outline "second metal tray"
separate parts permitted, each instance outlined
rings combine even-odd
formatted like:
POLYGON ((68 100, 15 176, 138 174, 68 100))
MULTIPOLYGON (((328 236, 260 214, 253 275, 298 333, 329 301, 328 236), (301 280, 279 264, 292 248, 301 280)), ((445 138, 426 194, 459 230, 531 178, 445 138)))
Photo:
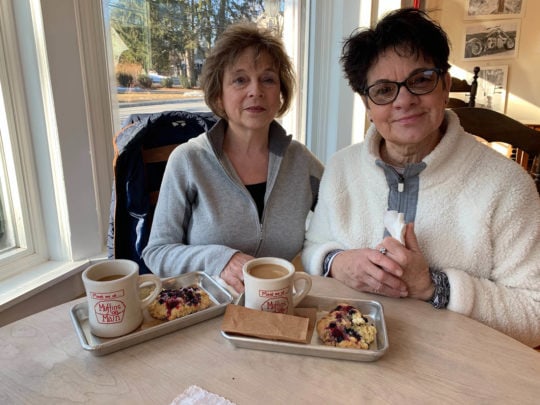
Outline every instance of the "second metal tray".
POLYGON ((107 354, 192 325, 223 314, 227 305, 233 301, 230 294, 213 279, 204 272, 194 272, 185 274, 175 278, 170 278, 162 280, 163 288, 176 288, 193 285, 197 285, 208 293, 213 304, 208 308, 181 318, 170 321, 159 321, 153 318, 145 310, 143 323, 139 328, 127 335, 116 338, 101 338, 94 335, 90 332, 90 326, 88 322, 88 307, 86 301, 74 305, 71 309, 71 318, 83 349, 90 351, 94 355, 99 356, 107 354))
POLYGON ((297 307, 317 307, 317 320, 341 303, 347 303, 358 308, 377 328, 377 339, 370 345, 369 350, 342 348, 324 345, 319 339, 316 331, 314 331, 310 344, 303 344, 262 339, 231 334, 221 331, 222 335, 236 347, 243 348, 287 353, 356 361, 376 361, 388 350, 389 346, 382 304, 377 301, 339 298, 308 295, 297 307))

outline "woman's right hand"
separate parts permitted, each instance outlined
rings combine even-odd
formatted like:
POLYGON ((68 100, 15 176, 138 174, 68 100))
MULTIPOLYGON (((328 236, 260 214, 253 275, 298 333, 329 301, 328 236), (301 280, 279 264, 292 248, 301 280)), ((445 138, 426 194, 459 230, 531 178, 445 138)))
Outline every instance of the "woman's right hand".
POLYGON ((241 252, 236 252, 231 258, 221 273, 220 276, 227 284, 234 288, 236 292, 241 293, 244 291, 243 274, 242 269, 244 264, 255 257, 248 255, 241 252))
POLYGON ((360 291, 378 294, 393 297, 402 297, 407 296, 407 285, 400 279, 403 274, 403 269, 393 260, 387 257, 377 250, 368 248, 347 250, 339 254, 335 257, 331 267, 330 275, 334 278, 351 287, 360 291))

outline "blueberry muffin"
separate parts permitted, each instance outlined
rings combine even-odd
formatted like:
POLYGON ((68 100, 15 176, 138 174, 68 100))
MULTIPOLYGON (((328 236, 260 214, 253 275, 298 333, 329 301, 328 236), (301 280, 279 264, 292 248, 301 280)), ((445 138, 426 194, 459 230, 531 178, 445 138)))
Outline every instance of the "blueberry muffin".
POLYGON ((207 308, 212 304, 209 295, 201 288, 194 285, 177 289, 163 289, 149 306, 148 311, 152 317, 161 320, 171 320, 185 316, 207 308))
POLYGON ((369 323, 368 319, 356 308, 344 303, 339 304, 339 305, 318 321, 316 327, 319 338, 327 345, 344 348, 368 349, 370 344, 375 340, 377 331, 375 326, 369 323))

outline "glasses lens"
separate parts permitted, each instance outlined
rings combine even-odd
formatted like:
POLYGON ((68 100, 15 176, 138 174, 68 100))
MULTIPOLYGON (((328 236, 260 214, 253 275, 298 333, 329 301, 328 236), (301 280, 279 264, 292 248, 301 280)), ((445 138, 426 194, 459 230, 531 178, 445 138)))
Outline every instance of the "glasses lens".
POLYGON ((369 97, 374 103, 379 104, 386 104, 392 102, 395 98, 399 89, 399 85, 394 82, 381 82, 369 87, 368 92, 369 97))
POLYGON ((438 81, 438 74, 436 70, 424 70, 413 75, 406 80, 406 86, 410 92, 417 95, 421 95, 429 93, 434 90, 437 85, 438 81))
POLYGON ((395 100, 401 86, 404 85, 412 94, 419 95, 423 95, 432 92, 437 86, 439 78, 439 72, 435 69, 427 69, 413 74, 403 82, 399 83, 390 81, 377 83, 367 88, 367 94, 372 101, 376 104, 381 105, 389 104, 395 100))

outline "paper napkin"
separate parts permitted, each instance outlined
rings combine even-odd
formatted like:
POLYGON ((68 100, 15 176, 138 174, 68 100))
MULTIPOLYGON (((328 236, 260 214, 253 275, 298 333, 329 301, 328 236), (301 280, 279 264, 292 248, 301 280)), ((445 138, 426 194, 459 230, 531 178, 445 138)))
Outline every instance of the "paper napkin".
POLYGON ((313 332, 316 318, 316 308, 296 308, 294 312, 300 316, 266 312, 247 308, 239 305, 229 304, 226 309, 222 324, 222 329, 224 332, 273 340, 287 341, 299 343, 309 343, 313 332))
POLYGON ((384 218, 384 225, 392 237, 400 241, 404 246, 405 242, 404 239, 405 229, 406 223, 405 225, 404 214, 393 210, 385 211, 384 218))
POLYGON ((174 399, 171 405, 235 405, 234 403, 220 396, 213 393, 209 392, 204 389, 200 387, 195 385, 190 385, 184 392, 174 399))

